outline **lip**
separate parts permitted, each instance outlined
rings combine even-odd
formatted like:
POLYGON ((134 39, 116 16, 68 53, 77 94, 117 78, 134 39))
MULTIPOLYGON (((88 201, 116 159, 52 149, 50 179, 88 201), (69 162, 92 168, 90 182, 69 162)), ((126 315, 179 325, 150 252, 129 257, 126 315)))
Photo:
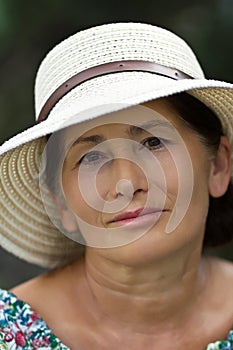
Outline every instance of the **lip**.
POLYGON ((110 223, 116 224, 118 226, 122 226, 131 224, 139 225, 147 223, 152 221, 156 222, 162 212, 166 211, 166 210, 154 208, 141 208, 134 211, 130 211, 117 215, 110 223))

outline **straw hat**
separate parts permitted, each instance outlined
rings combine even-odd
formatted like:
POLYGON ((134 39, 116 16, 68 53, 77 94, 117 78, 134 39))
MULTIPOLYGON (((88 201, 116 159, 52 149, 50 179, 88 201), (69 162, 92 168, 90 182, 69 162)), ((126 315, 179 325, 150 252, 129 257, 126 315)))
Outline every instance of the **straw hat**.
POLYGON ((29 262, 48 267, 59 266, 83 253, 83 247, 64 236, 51 222, 43 206, 37 179, 40 166, 40 159, 45 143, 45 136, 73 123, 73 116, 80 116, 79 122, 130 106, 177 93, 187 91, 205 104, 216 113, 222 123, 224 131, 233 146, 233 84, 205 79, 201 68, 193 52, 183 40, 167 30, 146 24, 134 23, 116 23, 99 26, 79 32, 60 43, 48 53, 40 67, 36 78, 35 93, 36 124, 3 144, 0 149, 1 179, 0 244, 8 251, 29 262))

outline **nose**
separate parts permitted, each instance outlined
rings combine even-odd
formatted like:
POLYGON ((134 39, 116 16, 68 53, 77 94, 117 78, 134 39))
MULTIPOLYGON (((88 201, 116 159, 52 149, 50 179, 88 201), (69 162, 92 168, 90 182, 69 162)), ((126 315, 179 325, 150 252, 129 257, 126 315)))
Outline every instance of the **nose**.
POLYGON ((148 182, 143 170, 139 165, 132 161, 127 159, 117 158, 112 162, 111 169, 111 190, 113 198, 120 196, 124 196, 129 198, 135 195, 140 192, 148 192, 148 182))

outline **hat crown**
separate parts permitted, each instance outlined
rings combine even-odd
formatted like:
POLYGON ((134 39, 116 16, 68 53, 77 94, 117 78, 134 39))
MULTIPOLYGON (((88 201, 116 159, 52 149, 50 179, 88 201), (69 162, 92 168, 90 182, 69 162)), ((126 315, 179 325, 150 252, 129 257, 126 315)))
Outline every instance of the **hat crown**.
POLYGON ((182 71, 194 78, 198 78, 202 79, 204 75, 195 55, 185 41, 173 33, 165 29, 148 24, 138 23, 116 23, 112 24, 107 24, 84 30, 77 33, 66 39, 52 49, 47 55, 41 64, 37 74, 35 88, 35 100, 36 116, 37 118, 43 106, 47 100, 56 89, 70 78, 78 73, 95 66, 110 62, 126 60, 140 60, 152 62, 182 71))

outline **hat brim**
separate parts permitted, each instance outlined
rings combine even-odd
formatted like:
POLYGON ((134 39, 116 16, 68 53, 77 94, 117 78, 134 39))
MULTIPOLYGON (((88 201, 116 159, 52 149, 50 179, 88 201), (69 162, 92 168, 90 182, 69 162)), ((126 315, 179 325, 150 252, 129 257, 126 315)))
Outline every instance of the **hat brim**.
POLYGON ((113 112, 148 101, 187 91, 208 106, 220 119, 227 134, 229 134, 229 126, 232 130, 231 123, 233 107, 233 84, 214 80, 202 79, 185 79, 177 81, 169 78, 146 72, 122 72, 107 75, 92 79, 75 88, 61 99, 52 110, 47 119, 40 123, 35 125, 20 133, 3 144, 0 149, 0 155, 27 142, 31 141, 69 126, 75 123, 82 122, 113 112))

